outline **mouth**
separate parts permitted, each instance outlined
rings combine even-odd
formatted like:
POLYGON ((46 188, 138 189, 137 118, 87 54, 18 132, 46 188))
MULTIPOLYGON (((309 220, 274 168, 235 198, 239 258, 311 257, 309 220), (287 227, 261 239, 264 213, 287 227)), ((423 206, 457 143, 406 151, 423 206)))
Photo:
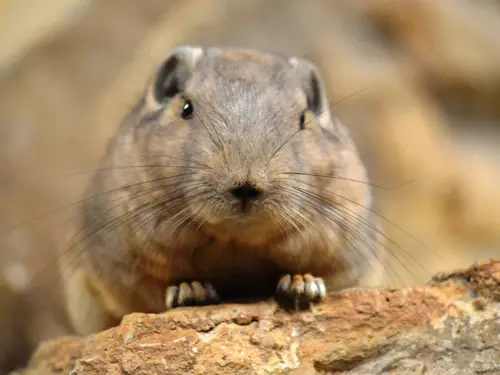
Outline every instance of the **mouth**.
POLYGON ((259 218, 248 209, 244 211, 240 209, 236 209, 234 213, 228 215, 223 221, 228 222, 243 223, 258 222, 259 218))
POLYGON ((261 202, 253 201, 234 201, 229 204, 225 213, 220 216, 219 221, 225 225, 237 226, 239 227, 241 223, 246 226, 250 226, 260 225, 265 220, 266 212, 261 202))
POLYGON ((234 208, 236 213, 237 218, 238 217, 247 218, 251 216, 253 212, 254 214, 256 210, 256 204, 253 202, 248 200, 244 200, 236 203, 234 208))

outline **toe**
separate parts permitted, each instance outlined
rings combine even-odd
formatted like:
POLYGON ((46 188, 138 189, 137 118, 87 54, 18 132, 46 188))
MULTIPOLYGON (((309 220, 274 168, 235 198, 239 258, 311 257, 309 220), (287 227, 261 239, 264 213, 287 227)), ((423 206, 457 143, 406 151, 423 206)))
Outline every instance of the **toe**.
POLYGON ((323 300, 325 299, 327 294, 327 290, 323 279, 321 278, 315 278, 315 281, 318 288, 318 298, 319 300, 323 300))
POLYGON ((289 274, 282 276, 278 283, 277 288, 277 293, 281 295, 286 294, 288 294, 288 292, 290 288, 292 282, 292 278, 290 274, 289 274))
POLYGON ((167 309, 171 309, 177 306, 177 302, 178 294, 179 289, 178 286, 171 286, 167 288, 166 295, 166 307, 167 309))
POLYGON ((185 282, 180 285, 179 289, 178 298, 178 304, 182 306, 187 306, 192 304, 194 299, 193 292, 190 284, 185 282))
POLYGON ((216 290, 210 282, 206 282, 205 284, 204 282, 204 287, 207 298, 207 302, 212 303, 218 303, 220 300, 220 298, 216 290))
POLYGON ((195 304, 200 305, 206 303, 207 299, 207 296, 204 288, 201 283, 197 281, 193 281, 191 284, 191 288, 193 293, 193 299, 195 304))
POLYGON ((306 274, 304 277, 305 286, 305 290, 304 293, 307 298, 312 301, 316 301, 318 299, 319 293, 319 289, 316 283, 316 279, 310 274, 306 274))
POLYGON ((294 297, 298 297, 304 294, 305 288, 305 284, 304 279, 302 275, 294 275, 291 286, 290 285, 289 294, 290 294, 294 297))

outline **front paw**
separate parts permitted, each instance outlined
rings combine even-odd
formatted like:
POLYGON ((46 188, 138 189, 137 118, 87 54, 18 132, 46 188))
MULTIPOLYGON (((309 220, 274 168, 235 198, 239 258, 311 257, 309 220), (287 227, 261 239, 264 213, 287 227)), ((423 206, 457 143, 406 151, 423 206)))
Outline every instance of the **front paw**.
POLYGON ((211 283, 207 282, 203 284, 197 281, 193 281, 189 283, 185 282, 178 285, 174 285, 167 288, 166 295, 166 306, 167 310, 180 306, 185 306, 204 305, 215 304, 219 302, 219 297, 215 289, 211 283))
POLYGON ((322 278, 314 277, 310 274, 296 274, 294 275, 289 274, 282 276, 278 283, 276 292, 278 301, 287 304, 293 304, 295 307, 297 302, 301 308, 308 306, 312 303, 317 303, 323 300, 326 296, 326 289, 325 284, 322 278))

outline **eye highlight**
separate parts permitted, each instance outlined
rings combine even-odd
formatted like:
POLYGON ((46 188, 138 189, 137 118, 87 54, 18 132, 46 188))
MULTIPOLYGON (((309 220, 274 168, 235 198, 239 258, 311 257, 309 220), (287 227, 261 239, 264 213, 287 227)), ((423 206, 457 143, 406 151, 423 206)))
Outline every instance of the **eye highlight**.
POLYGON ((194 109, 192 103, 189 99, 185 99, 184 102, 181 113, 181 117, 186 120, 192 119, 194 109))
POLYGON ((300 114, 299 125, 300 130, 304 130, 305 126, 305 111, 304 111, 300 114))

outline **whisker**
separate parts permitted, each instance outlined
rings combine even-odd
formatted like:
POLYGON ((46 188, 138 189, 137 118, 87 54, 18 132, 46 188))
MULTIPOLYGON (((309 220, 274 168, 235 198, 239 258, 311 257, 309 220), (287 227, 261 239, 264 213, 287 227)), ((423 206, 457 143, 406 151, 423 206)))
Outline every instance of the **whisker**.
MULTIPOLYGON (((223 158, 226 165, 230 165, 229 164, 226 154, 226 150, 224 146, 224 142, 222 140, 219 133, 218 133, 216 128, 212 122, 210 121, 211 125, 215 132, 219 142, 218 146, 217 144, 216 144, 221 153, 223 158)), ((219 115, 219 116, 227 127, 228 128, 230 128, 230 123, 227 118, 227 117, 224 116, 222 112, 214 110, 213 113, 215 113, 219 115)), ((216 109, 210 103, 206 103, 209 105, 214 109, 216 109)), ((210 120, 210 117, 204 112, 206 117, 210 120)), ((204 126, 207 132, 208 134, 208 131, 205 126, 204 126)), ((201 122, 201 118, 199 118, 200 120, 201 122)))
MULTIPOLYGON (((217 135, 220 143, 217 142, 214 138, 212 134, 208 129, 208 128, 201 118, 202 117, 198 116, 197 111, 193 111, 194 114, 201 123, 211 140, 214 144, 221 152, 222 153, 224 153, 223 144, 217 131, 216 130, 215 126, 211 122, 212 127, 217 135)), ((210 117, 206 115, 206 112, 204 117, 208 118, 210 117)), ((196 106, 199 107, 201 106, 196 106)))
MULTIPOLYGON (((109 232, 125 222, 129 219, 137 216, 143 213, 148 209, 148 205, 152 205, 160 201, 159 205, 165 203, 161 200, 172 195, 173 193, 171 192, 158 198, 147 202, 119 217, 114 219, 107 223, 101 228, 90 234, 94 236, 89 243, 84 246, 82 252, 83 252, 86 246, 109 232), (101 235, 95 236, 100 231, 102 231, 101 235)), ((79 243, 77 240, 78 235, 82 233, 87 229, 96 224, 97 221, 105 215, 126 202, 121 202, 117 204, 100 213, 100 214, 93 218, 91 222, 84 226, 74 235, 69 240, 63 248, 58 251, 54 260, 56 260, 61 256, 75 248, 79 243)), ((140 192, 131 199, 137 198, 150 192, 140 192)), ((72 259, 70 263, 74 261, 80 255, 77 255, 72 259)), ((34 279, 38 278, 41 275, 37 275, 34 279)), ((160 190, 165 187, 159 187, 158 190, 160 190)))
MULTIPOLYGON (((217 128, 216 128, 211 120, 210 116, 207 116, 207 113, 202 109, 203 113, 204 111, 205 116, 209 121, 217 137, 219 142, 220 150, 222 153, 224 150, 224 144, 221 138, 219 133, 217 132, 217 128)), ((230 126, 227 118, 219 111, 215 110, 211 113, 214 113, 218 115, 222 120, 225 124, 226 126, 230 126)), ((210 102, 205 103, 213 108, 211 109, 215 109, 215 108, 210 102)))
MULTIPOLYGON (((182 197, 182 192, 176 196, 173 195, 178 191, 182 189, 180 188, 177 190, 175 190, 145 203, 121 216, 117 219, 123 219, 127 220, 132 219, 145 212, 146 211, 142 209, 147 209, 151 207, 156 207, 156 205, 162 205, 166 203, 165 198, 173 196, 177 198, 182 197)), ((93 219, 91 223, 81 229, 75 236, 82 232, 89 227, 97 222, 97 220, 107 213, 108 213, 113 209, 124 203, 124 201, 110 208, 103 212, 93 219)), ((189 186, 188 182, 192 182, 197 185, 199 182, 195 180, 191 181, 185 181, 183 188, 189 186)), ((142 192, 133 198, 133 199, 146 194, 150 192, 142 192)), ((158 190, 165 188, 163 187, 159 187, 158 190)), ((169 186, 175 185, 175 183, 171 185, 169 186)))
POLYGON ((326 109, 320 113, 320 114, 330 109, 346 100, 351 98, 354 96, 373 88, 377 86, 377 84, 373 84, 375 85, 372 85, 356 91, 342 98, 335 102, 326 109))
MULTIPOLYGON (((169 201, 164 199, 173 195, 176 191, 164 195, 152 201, 150 201, 108 222, 101 228, 91 233, 88 237, 92 237, 89 242, 83 245, 70 260, 66 263, 66 267, 60 269, 60 274, 63 275, 69 268, 74 261, 85 252, 86 247, 91 243, 124 223, 128 220, 130 220, 146 212, 151 208, 146 206, 151 205, 154 207, 161 205, 167 204, 169 201), (102 233, 99 234, 100 230, 102 233)), ((77 234, 70 239, 66 245, 66 249, 59 251, 54 260, 55 260, 69 251, 75 248, 80 242, 77 241, 73 243, 78 235, 86 228, 82 228, 77 234)), ((129 268, 131 266, 128 262, 123 260, 119 257, 114 257, 112 261, 123 265, 129 268)), ((39 274, 32 279, 35 280, 46 270, 42 270, 39 274)), ((91 224, 96 222, 97 217, 92 220, 91 224)), ((179 197, 177 196, 170 201, 174 201, 179 197)), ((141 264, 134 264, 135 268, 141 264)), ((102 213, 97 216, 103 216, 103 211, 102 213)), ((127 238, 133 233, 132 231, 127 238)), ((90 224, 86 226, 89 227, 90 224)))
POLYGON ((33 218, 24 221, 18 224, 11 229, 7 235, 8 238, 13 232, 21 227, 31 224, 36 221, 44 218, 51 215, 55 214, 64 210, 86 202, 87 201, 129 188, 135 187, 146 184, 160 181, 178 177, 182 177, 188 175, 192 175, 196 172, 191 172, 189 173, 184 173, 170 176, 162 177, 130 184, 99 193, 95 195, 88 197, 82 199, 63 206, 58 207, 52 210, 50 210, 33 218))
MULTIPOLYGON (((293 214, 297 214, 296 210, 291 214, 290 215, 289 208, 282 208, 281 213, 282 214, 284 219, 296 230, 296 232, 302 235, 302 231, 300 229, 299 225, 302 224, 303 226, 303 223, 297 223, 298 218, 294 215, 293 214)), ((303 218, 303 215, 298 216, 303 218)))
POLYGON ((96 172, 109 171, 128 169, 145 168, 169 168, 188 169, 201 170, 212 174, 219 175, 211 171, 204 168, 192 166, 178 165, 149 164, 151 165, 140 165, 122 166, 106 167, 86 170, 75 172, 70 173, 65 175, 66 177, 71 176, 96 172))
MULTIPOLYGON (((159 222, 165 214, 170 211, 175 211, 178 206, 188 206, 167 220, 168 223, 173 220, 178 215, 183 212, 188 210, 192 204, 196 204, 198 200, 192 199, 198 197, 200 193, 190 196, 185 196, 183 200, 179 201, 177 204, 169 205, 166 207, 161 207, 163 204, 159 207, 159 210, 154 213, 150 218, 146 217, 146 219, 139 222, 136 229, 143 227, 150 223, 154 221, 159 222)), ((145 246, 150 247, 151 243, 152 234, 155 228, 153 226, 146 236, 145 246)), ((154 210, 158 208, 155 204, 156 206, 151 209, 154 210)), ((133 231, 126 237, 129 238, 133 231)), ((169 233, 173 232, 175 230, 171 230, 169 233)))
MULTIPOLYGON (((335 215, 335 212, 331 212, 325 209, 325 207, 317 205, 316 202, 306 199, 305 201, 312 205, 316 212, 317 213, 324 217, 326 216, 328 219, 333 221, 335 225, 339 225, 342 223, 342 219, 339 214, 335 215)), ((295 199, 291 198, 298 194, 293 191, 289 192, 290 196, 289 198, 291 203, 297 206, 300 210, 304 210, 314 217, 314 212, 310 210, 304 206, 304 202, 299 199, 295 199)), ((371 236, 367 233, 358 231, 357 234, 369 248, 371 243, 370 243, 365 239, 365 235, 376 242, 377 244, 382 245, 376 236, 371 236)), ((383 265, 386 270, 390 273, 390 271, 387 266, 383 263, 377 248, 375 246, 374 251, 374 255, 383 265)), ((348 235, 350 234, 352 238, 356 239, 356 232, 352 230, 348 225, 345 229, 348 235)), ((361 257, 362 261, 367 265, 368 269, 372 269, 372 265, 366 257, 361 257)), ((350 246, 357 247, 356 241, 351 241, 350 246)), ((355 258, 360 258, 357 253, 353 253, 357 257, 355 258)), ((334 209, 331 211, 335 211, 334 209)), ((380 278, 378 274, 379 280, 380 278)))
POLYGON ((286 175, 294 175, 314 177, 327 178, 338 180, 348 181, 363 184, 375 188, 390 191, 396 190, 416 182, 419 179, 417 178, 411 180, 392 187, 387 187, 369 182, 370 181, 365 181, 354 179, 338 176, 308 173, 292 172, 283 172, 279 174, 286 175))
POLYGON ((268 169, 272 160, 285 145, 297 134, 302 130, 298 129, 281 144, 271 155, 266 165, 266 169, 268 169))
MULTIPOLYGON (((385 244, 377 238, 376 233, 383 234, 378 228, 366 224, 369 222, 364 222, 348 213, 348 215, 359 223, 359 227, 349 227, 350 223, 346 223, 345 217, 335 212, 339 209, 334 207, 323 201, 317 197, 304 197, 302 192, 299 192, 299 197, 313 206, 313 207, 322 217, 326 217, 330 219, 337 225, 342 226, 347 233, 351 235, 352 238, 356 238, 356 234, 365 244, 369 246, 366 236, 380 246, 386 249, 388 253, 394 257, 400 262, 402 262, 397 256, 390 251, 390 249, 384 246, 385 244), (372 237, 369 233, 358 231, 362 224, 369 227, 375 232, 372 237), (330 207, 333 211, 326 210, 326 207, 330 207), (320 200, 321 206, 315 203, 320 200), (352 229, 356 229, 356 232, 352 229)), ((380 260, 385 269, 391 274, 390 270, 380 257, 377 248, 373 248, 376 259, 380 260)), ((361 258, 370 269, 371 265, 366 258, 361 258)), ((297 192, 290 189, 288 189, 291 194, 297 194, 297 192)), ((303 205, 300 205, 301 208, 307 210, 303 205)), ((404 263, 402 267, 407 267, 404 263)), ((356 245, 355 243, 351 243, 351 245, 356 245)), ((398 281, 402 281, 400 277, 398 281)), ((412 272, 408 269, 406 270, 410 272, 412 272)), ((353 254, 358 257, 357 254, 353 254)))
MULTIPOLYGON (((323 110, 308 121, 304 125, 304 127, 313 121, 321 116, 332 108, 344 101, 358 94, 368 90, 376 86, 376 85, 369 86, 355 92, 335 102, 323 110)), ((302 130, 298 129, 279 146, 272 154, 269 159, 267 165, 266 163, 266 168, 268 168, 272 160, 285 145, 289 143, 292 138, 302 130)))
MULTIPOLYGON (((194 204, 200 200, 191 201, 191 199, 196 198, 203 194, 203 192, 199 192, 201 193, 194 194, 190 196, 185 195, 184 199, 175 204, 170 205, 167 207, 160 208, 160 212, 156 212, 154 219, 159 222, 167 212, 177 210, 178 207, 185 207, 179 212, 178 212, 173 216, 166 221, 168 222, 174 219, 179 215, 191 208, 190 205, 194 204)), ((150 237, 152 229, 147 236, 150 237)), ((170 230, 169 234, 174 231, 175 230, 170 230)))
MULTIPOLYGON (((376 231, 388 241, 395 246, 400 250, 407 256, 413 260, 417 264, 418 264, 425 273, 429 272, 407 251, 403 247, 387 236, 384 232, 379 230, 370 223, 366 221, 363 217, 337 202, 331 201, 330 199, 319 196, 318 195, 303 189, 299 188, 294 188, 311 197, 316 199, 320 199, 321 203, 327 203, 329 204, 334 203, 337 209, 342 209, 346 211, 344 212, 352 217, 356 217, 361 220, 367 226, 376 231), (328 200, 325 202, 324 199, 328 200)), ((380 217, 377 213, 372 210, 367 208, 360 204, 354 201, 359 206, 371 212, 380 217)), ((350 200, 335 193, 329 192, 331 194, 350 201, 350 200)), ((396 259, 406 268, 406 264, 398 258, 396 259)), ((395 255, 391 251, 391 255, 395 255)))
POLYGON ((195 164, 208 170, 212 170, 213 171, 214 169, 208 165, 200 162, 196 160, 183 158, 179 157, 169 156, 171 155, 158 154, 154 154, 148 153, 146 154, 132 154, 129 156, 136 157, 147 157, 145 158, 154 157, 165 158, 177 160, 195 164))
POLYGON ((276 221, 279 227, 280 233, 281 236, 285 236, 287 231, 283 221, 284 219, 281 217, 279 207, 273 204, 270 205, 276 209, 271 209, 270 211, 273 217, 276 221))
POLYGON ((411 238, 427 250, 433 253, 438 256, 444 261, 445 260, 441 257, 421 241, 398 225, 372 209, 364 206, 361 204, 353 200, 339 194, 323 188, 314 185, 298 179, 290 178, 295 181, 306 185, 312 187, 316 189, 333 195, 343 199, 364 209, 367 210, 394 227, 403 233, 411 238))
MULTIPOLYGON (((53 230, 52 232, 56 231, 57 230, 66 224, 78 217, 83 215, 84 214, 83 209, 82 211, 61 223, 56 226, 53 230)), ((166 188, 176 184, 178 183, 175 183, 173 184, 162 185, 151 188, 144 190, 142 190, 138 193, 143 193, 152 192, 166 188)), ((139 194, 135 192, 133 193, 118 197, 109 199, 108 202, 114 202, 114 201, 130 197, 139 194)), ((192 175, 194 173, 184 173, 186 174, 182 174, 173 176, 168 176, 171 177, 183 177, 188 175, 192 175)), ((92 197, 90 198, 94 200, 96 196, 92 197)))

